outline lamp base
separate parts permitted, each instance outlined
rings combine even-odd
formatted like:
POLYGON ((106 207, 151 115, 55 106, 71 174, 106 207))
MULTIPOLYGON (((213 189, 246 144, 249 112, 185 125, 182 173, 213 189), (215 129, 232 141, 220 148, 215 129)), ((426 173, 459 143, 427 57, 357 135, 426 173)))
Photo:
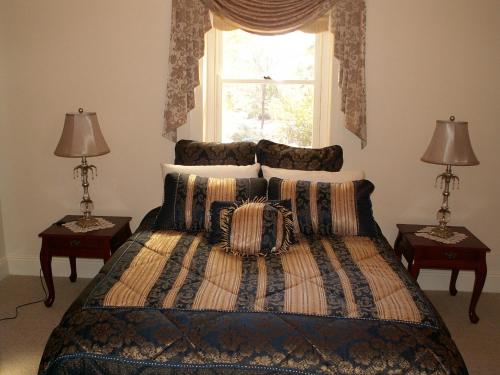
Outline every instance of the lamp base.
POLYGON ((87 228, 94 227, 99 225, 99 221, 95 218, 93 217, 89 217, 82 216, 76 223, 79 227, 83 228, 87 228))
POLYGON ((435 226, 429 233, 437 237, 444 238, 451 238, 449 237, 453 236, 453 232, 446 226, 435 226))

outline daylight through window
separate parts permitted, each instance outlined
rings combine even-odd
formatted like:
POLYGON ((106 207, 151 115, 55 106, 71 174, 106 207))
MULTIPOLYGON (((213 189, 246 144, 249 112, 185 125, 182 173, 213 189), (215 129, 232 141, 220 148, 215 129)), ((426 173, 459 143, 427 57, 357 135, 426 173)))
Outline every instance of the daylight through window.
POLYGON ((329 93, 330 81, 330 59, 324 62, 325 47, 320 34, 308 34, 300 31, 276 36, 259 36, 239 30, 232 31, 214 31, 210 42, 210 35, 207 45, 207 54, 208 58, 206 83, 208 88, 206 102, 208 108, 213 107, 214 111, 208 111, 207 128, 208 139, 225 142, 240 141, 257 141, 264 138, 278 142, 296 146, 309 147, 322 145, 321 138, 328 130, 329 93))

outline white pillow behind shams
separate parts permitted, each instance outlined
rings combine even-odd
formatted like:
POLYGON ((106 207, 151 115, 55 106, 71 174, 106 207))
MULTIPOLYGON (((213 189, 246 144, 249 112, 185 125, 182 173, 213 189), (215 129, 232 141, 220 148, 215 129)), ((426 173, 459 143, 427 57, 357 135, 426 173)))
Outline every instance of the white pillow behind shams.
POLYGON ((261 164, 257 163, 252 165, 239 166, 233 165, 218 165, 196 166, 177 165, 173 164, 161 163, 163 182, 167 174, 172 173, 194 174, 202 177, 225 178, 257 178, 261 164))
POLYGON ((321 171, 308 171, 291 169, 273 168, 262 165, 263 177, 268 180, 273 177, 284 179, 297 181, 297 180, 317 182, 339 183, 360 180, 364 179, 365 177, 364 171, 341 171, 337 172, 321 171))

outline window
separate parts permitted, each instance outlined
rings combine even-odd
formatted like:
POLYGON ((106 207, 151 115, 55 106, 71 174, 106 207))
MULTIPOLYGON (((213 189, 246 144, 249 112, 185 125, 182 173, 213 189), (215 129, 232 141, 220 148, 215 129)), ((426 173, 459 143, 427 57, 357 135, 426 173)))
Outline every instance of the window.
POLYGON ((261 36, 248 33, 241 30, 221 31, 213 29, 207 35, 207 47, 204 71, 204 102, 205 114, 204 139, 208 141, 257 141, 263 138, 291 145, 305 147, 319 147, 329 144, 330 136, 329 132, 331 99, 331 72, 332 44, 330 33, 308 34, 300 31, 276 36, 261 36))

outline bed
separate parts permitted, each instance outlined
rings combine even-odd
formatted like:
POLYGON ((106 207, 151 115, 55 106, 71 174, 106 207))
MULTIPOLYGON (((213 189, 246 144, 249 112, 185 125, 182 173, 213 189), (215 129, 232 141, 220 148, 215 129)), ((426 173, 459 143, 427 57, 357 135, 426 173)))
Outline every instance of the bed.
MULTIPOLYGON (((264 257, 242 257, 226 252, 202 230, 158 229, 157 222, 166 203, 147 214, 134 234, 117 251, 68 310, 50 337, 40 364, 39 374, 153 374, 379 374, 467 374, 465 364, 445 325, 432 305, 393 254, 391 247, 377 226, 370 235, 309 234, 297 237, 286 253, 264 257)), ((215 164, 223 164, 212 156, 198 154, 201 159, 208 157, 215 164)), ((236 152, 234 162, 240 160, 236 152)))

